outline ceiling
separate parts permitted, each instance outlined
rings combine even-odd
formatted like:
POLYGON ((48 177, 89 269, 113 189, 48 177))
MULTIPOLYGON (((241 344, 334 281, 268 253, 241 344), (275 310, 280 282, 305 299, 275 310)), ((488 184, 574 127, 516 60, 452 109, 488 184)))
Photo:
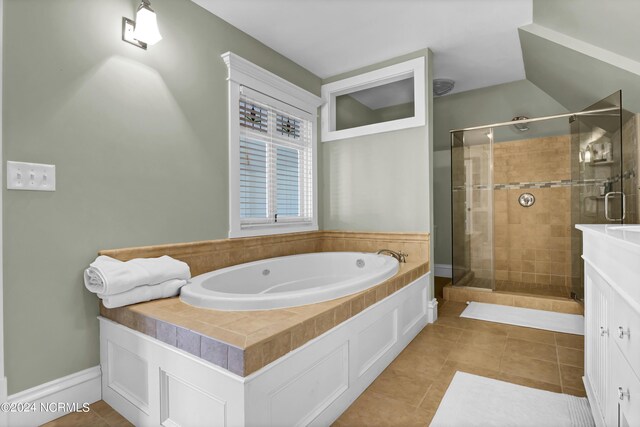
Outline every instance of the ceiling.
POLYGON ((434 52, 434 78, 452 78, 456 83, 453 93, 524 79, 525 73, 517 28, 532 23, 532 0, 208 0, 192 0, 196 3, 322 78, 326 78, 428 47, 434 52))
POLYGON ((414 102, 414 82, 413 77, 405 79, 354 92, 347 94, 362 104, 373 110, 414 102))

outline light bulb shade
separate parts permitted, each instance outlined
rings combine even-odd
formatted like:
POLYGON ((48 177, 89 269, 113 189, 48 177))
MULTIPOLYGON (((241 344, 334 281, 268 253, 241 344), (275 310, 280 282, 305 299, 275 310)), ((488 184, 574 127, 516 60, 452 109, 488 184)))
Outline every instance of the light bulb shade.
POLYGON ((134 38, 139 41, 149 45, 153 45, 163 39, 158 29, 156 13, 147 6, 143 4, 139 8, 136 15, 135 29, 133 35, 134 38))

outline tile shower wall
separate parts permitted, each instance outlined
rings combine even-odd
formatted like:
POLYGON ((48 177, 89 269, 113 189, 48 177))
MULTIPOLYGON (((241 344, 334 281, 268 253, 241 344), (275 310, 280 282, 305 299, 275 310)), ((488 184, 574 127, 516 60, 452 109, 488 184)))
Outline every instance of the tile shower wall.
POLYGON ((494 143, 494 227, 495 277, 497 281, 510 281, 534 284, 537 288, 548 285, 554 293, 569 296, 571 268, 571 243, 570 236, 571 224, 570 203, 571 199, 570 174, 570 138, 568 135, 507 142, 494 143), (519 196, 526 192, 533 194, 536 200, 533 206, 526 208, 517 203, 519 196))

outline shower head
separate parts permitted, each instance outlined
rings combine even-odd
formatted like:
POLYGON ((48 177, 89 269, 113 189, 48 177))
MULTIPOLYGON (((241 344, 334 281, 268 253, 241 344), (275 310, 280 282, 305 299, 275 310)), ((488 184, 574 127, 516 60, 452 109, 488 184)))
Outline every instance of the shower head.
POLYGON ((453 90, 455 85, 455 81, 450 79, 439 78, 441 79, 433 79, 433 91, 435 96, 441 96, 446 94, 453 90))
MULTIPOLYGON (((521 132, 525 132, 529 130, 530 129, 527 123, 514 123, 513 126, 517 131, 521 132)), ((511 119, 514 121, 528 120, 529 118, 525 116, 517 116, 511 119)))

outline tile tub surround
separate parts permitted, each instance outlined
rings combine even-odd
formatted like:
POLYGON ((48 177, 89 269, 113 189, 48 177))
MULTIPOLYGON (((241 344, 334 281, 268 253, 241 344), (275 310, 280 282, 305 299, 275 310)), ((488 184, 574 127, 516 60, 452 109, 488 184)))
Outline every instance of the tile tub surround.
POLYGON ((258 260, 304 253, 338 251, 373 252, 383 248, 409 253, 408 262, 427 262, 429 258, 429 233, 388 233, 366 232, 324 231, 315 232, 295 233, 278 235, 204 241, 107 250, 100 251, 99 255, 105 255, 124 261, 139 257, 146 258, 167 255, 187 263, 191 269, 192 277, 214 270, 258 260))
POLYGON ((193 307, 180 301, 177 297, 147 302, 114 309, 107 309, 101 303, 100 314, 104 317, 190 353, 241 376, 247 376, 324 333, 409 284, 429 271, 428 263, 409 262, 400 265, 400 270, 395 276, 365 291, 330 301, 290 308, 264 311, 247 311, 243 312, 211 310, 193 307))

